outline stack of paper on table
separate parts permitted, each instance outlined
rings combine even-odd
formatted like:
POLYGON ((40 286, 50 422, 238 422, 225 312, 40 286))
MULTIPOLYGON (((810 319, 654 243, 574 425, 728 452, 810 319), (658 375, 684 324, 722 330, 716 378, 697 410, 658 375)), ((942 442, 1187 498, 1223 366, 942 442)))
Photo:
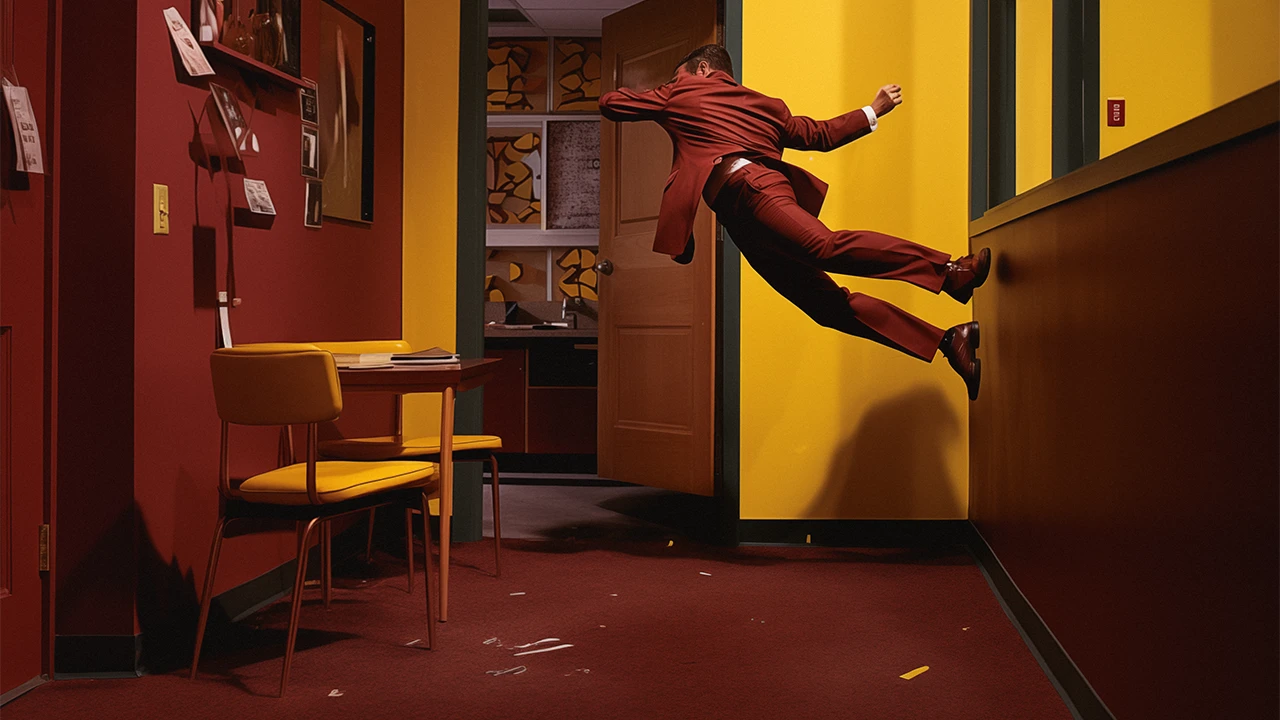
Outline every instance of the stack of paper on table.
POLYGON ((391 353, 333 353, 335 363, 339 368, 362 369, 371 369, 392 367, 391 358, 391 353))
POLYGON ((389 361, 393 364, 398 365, 441 367, 460 366, 460 356, 437 347, 411 353, 397 354, 390 355, 389 361))
POLYGON ((337 367, 347 369, 372 369, 402 366, 459 368, 460 364, 460 356, 437 347, 426 350, 403 354, 381 353, 332 353, 337 367))

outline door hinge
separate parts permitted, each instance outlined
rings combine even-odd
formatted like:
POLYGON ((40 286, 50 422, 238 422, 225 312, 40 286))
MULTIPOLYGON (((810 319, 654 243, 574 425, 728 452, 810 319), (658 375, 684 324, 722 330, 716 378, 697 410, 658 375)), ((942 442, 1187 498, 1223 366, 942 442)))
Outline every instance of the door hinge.
POLYGON ((47 572, 50 570, 49 549, 50 524, 41 524, 39 527, 39 547, 38 570, 42 572, 47 572))

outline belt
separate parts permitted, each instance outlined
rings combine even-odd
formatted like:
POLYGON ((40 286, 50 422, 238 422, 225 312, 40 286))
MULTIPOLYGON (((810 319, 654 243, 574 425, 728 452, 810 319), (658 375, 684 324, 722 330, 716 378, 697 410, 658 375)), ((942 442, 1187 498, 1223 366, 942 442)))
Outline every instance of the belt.
POLYGON ((705 186, 704 197, 709 204, 713 202, 731 175, 753 161, 741 156, 726 156, 717 160, 705 186))

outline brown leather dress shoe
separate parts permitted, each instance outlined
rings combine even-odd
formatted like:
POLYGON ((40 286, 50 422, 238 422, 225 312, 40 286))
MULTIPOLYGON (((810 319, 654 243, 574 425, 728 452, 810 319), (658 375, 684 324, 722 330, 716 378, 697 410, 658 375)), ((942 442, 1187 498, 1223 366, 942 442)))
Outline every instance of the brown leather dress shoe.
POLYGON ((947 264, 943 290, 959 302, 963 304, 968 303, 972 296, 974 290, 984 284, 990 272, 991 260, 991 253, 989 248, 983 248, 977 253, 964 256, 947 264))
POLYGON ((947 358, 951 366, 965 382, 970 400, 976 400, 981 380, 981 360, 977 359, 975 353, 980 344, 980 329, 977 320, 956 326, 946 331, 940 345, 940 350, 947 358))

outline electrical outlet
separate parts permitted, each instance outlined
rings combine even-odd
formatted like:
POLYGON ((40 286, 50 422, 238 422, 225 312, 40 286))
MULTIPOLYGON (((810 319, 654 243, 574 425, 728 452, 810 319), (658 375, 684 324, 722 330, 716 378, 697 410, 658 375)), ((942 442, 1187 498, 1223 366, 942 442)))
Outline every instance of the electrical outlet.
POLYGON ((153 184, 154 207, 153 234, 160 235, 169 235, 170 215, 169 193, 167 185, 153 184))

